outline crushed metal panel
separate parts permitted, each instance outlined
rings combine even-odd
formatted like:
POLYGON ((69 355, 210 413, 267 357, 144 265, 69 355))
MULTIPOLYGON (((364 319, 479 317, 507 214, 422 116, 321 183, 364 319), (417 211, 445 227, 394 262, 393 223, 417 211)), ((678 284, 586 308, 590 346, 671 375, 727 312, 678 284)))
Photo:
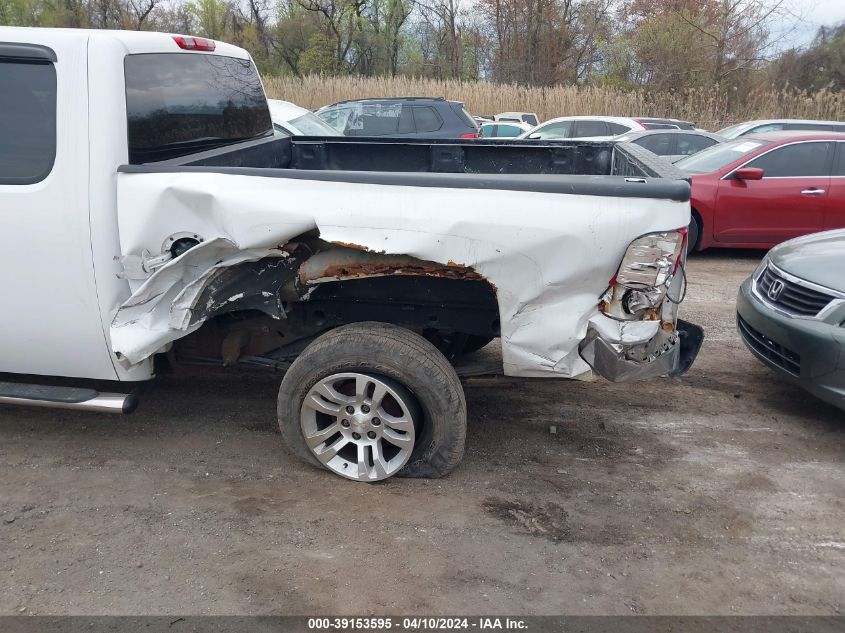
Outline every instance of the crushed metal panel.
POLYGON ((206 286, 220 270, 245 262, 258 260, 267 257, 288 257, 288 253, 275 249, 252 249, 242 250, 229 240, 222 238, 215 238, 198 245, 156 271, 118 309, 112 322, 110 330, 113 351, 133 364, 146 358, 167 344, 199 328, 206 318, 193 318, 197 300, 206 286))
POLYGON ((166 236, 187 229, 204 236, 208 244, 223 239, 227 249, 217 257, 202 257, 199 246, 154 272, 141 292, 138 280, 128 280, 134 296, 121 308, 111 329, 113 348, 136 362, 192 329, 184 309, 201 290, 211 269, 264 257, 297 236, 317 228, 322 240, 363 248, 372 253, 404 256, 453 268, 455 262, 468 267, 495 286, 500 314, 504 373, 514 376, 579 376, 591 369, 579 354, 579 345, 586 335, 590 319, 598 314, 597 304, 630 241, 644 233, 688 225, 689 203, 670 200, 503 190, 423 187, 353 182, 319 181, 204 172, 118 174, 118 206, 122 255, 140 255, 145 248, 155 253, 166 236), (193 252, 189 263, 181 260, 193 252))

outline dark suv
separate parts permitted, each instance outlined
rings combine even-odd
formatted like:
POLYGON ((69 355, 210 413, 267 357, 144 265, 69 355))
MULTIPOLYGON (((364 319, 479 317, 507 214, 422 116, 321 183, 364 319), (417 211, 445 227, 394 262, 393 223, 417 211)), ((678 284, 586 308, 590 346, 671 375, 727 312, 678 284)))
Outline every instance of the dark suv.
POLYGON ((476 138, 480 135, 476 123, 464 109, 462 103, 441 98, 412 97, 351 100, 340 102, 320 108, 315 113, 331 126, 347 136, 357 136, 374 137, 379 136, 433 138, 476 138))

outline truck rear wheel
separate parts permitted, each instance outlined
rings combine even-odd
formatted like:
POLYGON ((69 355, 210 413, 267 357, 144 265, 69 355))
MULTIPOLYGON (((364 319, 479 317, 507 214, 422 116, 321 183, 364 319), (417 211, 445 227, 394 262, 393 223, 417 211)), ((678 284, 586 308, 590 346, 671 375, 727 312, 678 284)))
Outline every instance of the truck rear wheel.
POLYGON ((459 379, 447 359, 428 341, 413 332, 391 324, 364 322, 339 327, 321 336, 305 349, 287 371, 279 390, 278 417, 282 436, 293 453, 313 465, 326 468, 346 478, 361 481, 379 481, 395 475, 415 477, 440 477, 451 471, 462 459, 466 430, 466 403, 459 379))

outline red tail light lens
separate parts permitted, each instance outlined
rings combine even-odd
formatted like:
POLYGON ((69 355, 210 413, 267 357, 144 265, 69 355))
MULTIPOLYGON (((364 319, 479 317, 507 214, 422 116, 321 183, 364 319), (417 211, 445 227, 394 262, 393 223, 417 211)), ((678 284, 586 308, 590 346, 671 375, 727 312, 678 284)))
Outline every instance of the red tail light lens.
POLYGON ((203 51, 210 52, 215 50, 217 44, 212 40, 199 37, 174 35, 173 39, 179 47, 185 50, 203 51))
POLYGON ((479 136, 481 136, 479 132, 474 132, 476 133, 466 133, 461 135, 460 138, 463 139, 476 139, 481 137, 479 136))

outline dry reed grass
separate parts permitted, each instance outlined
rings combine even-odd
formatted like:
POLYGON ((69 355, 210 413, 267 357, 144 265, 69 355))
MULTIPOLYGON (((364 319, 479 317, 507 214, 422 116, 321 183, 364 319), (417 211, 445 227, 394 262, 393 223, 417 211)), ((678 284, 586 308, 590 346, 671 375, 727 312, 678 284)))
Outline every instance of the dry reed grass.
POLYGON ((704 128, 715 129, 734 122, 760 118, 797 118, 845 120, 845 93, 822 90, 814 94, 786 91, 761 90, 753 92, 737 104, 730 94, 716 90, 693 89, 679 92, 659 93, 640 91, 623 91, 599 87, 562 86, 539 88, 484 82, 469 82, 406 77, 335 77, 309 76, 301 79, 293 77, 266 77, 265 84, 269 97, 291 101, 306 108, 315 108, 341 100, 369 97, 410 96, 439 96, 463 101, 468 111, 477 114, 491 114, 511 110, 536 112, 542 120, 567 115, 667 116, 689 120, 704 128))

